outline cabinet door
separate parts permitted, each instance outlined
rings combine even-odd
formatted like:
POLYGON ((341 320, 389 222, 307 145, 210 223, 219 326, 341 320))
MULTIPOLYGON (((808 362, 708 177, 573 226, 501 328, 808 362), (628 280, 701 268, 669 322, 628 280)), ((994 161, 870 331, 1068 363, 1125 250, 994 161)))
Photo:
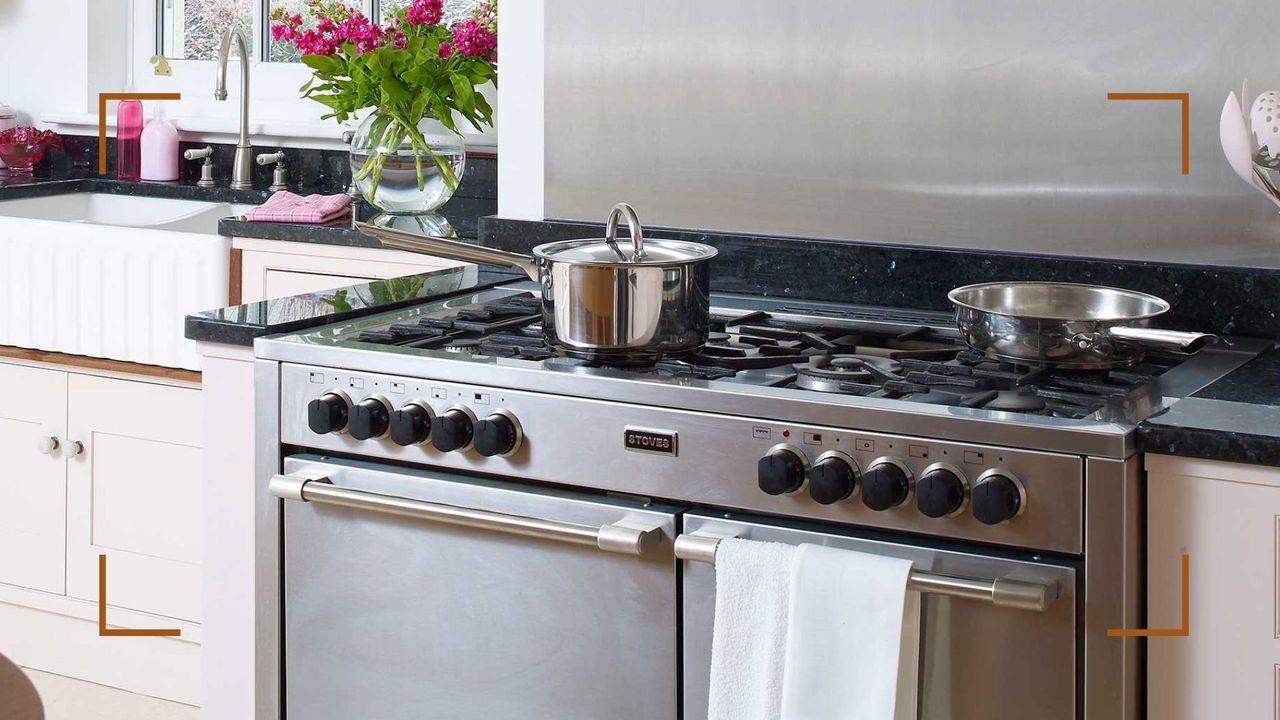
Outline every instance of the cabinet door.
POLYGON ((1181 624, 1181 554, 1190 555, 1190 635, 1152 638, 1148 641, 1148 717, 1163 720, 1193 720, 1203 718, 1279 718, 1275 685, 1280 666, 1280 609, 1277 605, 1280 535, 1280 471, 1254 467, 1161 458, 1159 464, 1148 456, 1148 626, 1158 628, 1178 628, 1181 624))
POLYGON ((67 594, 86 599, 97 599, 98 554, 108 555, 108 604, 193 621, 199 620, 201 532, 201 455, 202 419, 199 389, 74 374, 69 375, 68 439, 83 443, 83 453, 68 461, 67 536, 67 594))
POLYGON ((0 453, 4 466, 0 473, 0 582, 61 594, 64 590, 66 469, 64 462, 56 450, 46 455, 38 449, 42 438, 64 438, 66 428, 67 376, 65 372, 0 363, 0 386, 6 389, 0 397, 0 453))
POLYGON ((272 269, 267 269, 264 274, 263 299, 270 299, 326 291, 370 281, 372 278, 353 276, 344 276, 272 269))

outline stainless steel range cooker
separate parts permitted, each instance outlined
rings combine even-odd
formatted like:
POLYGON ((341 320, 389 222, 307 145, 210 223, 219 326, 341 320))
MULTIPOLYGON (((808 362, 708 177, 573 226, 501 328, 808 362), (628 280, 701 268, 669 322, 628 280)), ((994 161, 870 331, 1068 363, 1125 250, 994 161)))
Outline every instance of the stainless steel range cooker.
POLYGON ((711 344, 695 355, 643 367, 605 367, 557 356, 542 343, 534 284, 521 283, 257 343, 260 434, 273 477, 266 488, 284 509, 263 518, 283 540, 279 564, 265 563, 280 590, 261 602, 282 607, 278 654, 282 711, 297 718, 705 718, 717 540, 733 536, 790 543, 815 542, 915 560, 912 586, 923 593, 920 717, 957 720, 1135 717, 1139 681, 1136 643, 1106 636, 1106 629, 1141 625, 1141 471, 1132 446, 1135 423, 1246 362, 1260 349, 1242 341, 1187 356, 1150 353, 1142 364, 1122 370, 1085 372, 1002 365, 966 351, 947 315, 730 296, 713 297, 711 344))

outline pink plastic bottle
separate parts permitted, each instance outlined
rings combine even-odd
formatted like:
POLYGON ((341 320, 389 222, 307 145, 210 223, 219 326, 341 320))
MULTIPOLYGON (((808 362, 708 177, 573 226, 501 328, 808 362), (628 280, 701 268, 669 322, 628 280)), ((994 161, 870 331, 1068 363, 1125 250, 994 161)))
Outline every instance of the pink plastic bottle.
POLYGON ((164 118, 164 104, 157 104, 155 108, 153 119, 147 124, 141 135, 141 179, 145 181, 176 181, 179 177, 179 135, 174 125, 164 118))
POLYGON ((141 102, 137 100, 121 100, 117 106, 116 159, 117 178, 121 180, 139 180, 141 168, 141 136, 143 128, 143 110, 141 102))

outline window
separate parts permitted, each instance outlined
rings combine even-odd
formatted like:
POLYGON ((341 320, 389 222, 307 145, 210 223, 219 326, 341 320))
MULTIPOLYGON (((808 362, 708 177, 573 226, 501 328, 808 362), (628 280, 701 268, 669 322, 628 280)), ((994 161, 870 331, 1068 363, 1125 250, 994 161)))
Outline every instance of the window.
MULTIPOLYGON (((275 7, 283 7, 288 12, 306 15, 307 0, 158 0, 160 6, 158 16, 158 45, 165 58, 188 60, 215 60, 226 27, 235 26, 243 31, 255 58, 274 62, 296 62, 299 58, 297 51, 288 43, 269 41, 268 15, 275 7)), ((392 12, 407 5, 411 0, 344 0, 345 4, 361 8, 377 22, 385 22, 392 12)), ((445 0, 445 22, 451 24, 468 16, 482 0, 445 0)))

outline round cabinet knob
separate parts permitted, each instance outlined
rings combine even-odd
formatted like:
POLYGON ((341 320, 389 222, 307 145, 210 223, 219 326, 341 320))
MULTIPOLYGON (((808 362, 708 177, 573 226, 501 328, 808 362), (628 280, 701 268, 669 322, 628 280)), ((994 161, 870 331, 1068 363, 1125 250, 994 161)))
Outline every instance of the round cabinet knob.
POLYGON ((503 410, 499 410, 475 424, 474 439, 475 450, 481 455, 487 457, 511 455, 518 449, 522 439, 521 428, 513 415, 503 410))
POLYGON ((857 489, 858 479, 858 471, 855 463, 847 456, 833 452, 828 452, 819 457, 811 469, 809 492, 813 500, 824 505, 830 505, 844 500, 852 496, 857 489))
POLYGON ((434 415, 428 406, 416 403, 409 403, 393 413, 390 419, 390 436, 395 443, 402 446, 408 446, 423 443, 431 436, 431 426, 434 415))
POLYGON ((349 410, 349 401, 344 396, 330 392, 308 403, 308 425, 312 432, 321 435, 343 430, 347 426, 349 410))
POLYGON ((997 525, 1012 520, 1024 511, 1026 503, 1025 491, 1020 481, 1007 472, 989 470, 979 477, 973 488, 972 499, 974 518, 987 525, 997 525))
POLYGON ((899 506, 906 502, 910 496, 912 479, 910 471, 898 461, 887 458, 881 458, 873 462, 862 478, 862 497, 864 504, 872 510, 883 511, 899 506))
POLYGON ((61 445, 61 451, 62 457, 68 459, 76 457, 82 454, 84 450, 84 447, 82 443, 78 441, 69 441, 61 445))
POLYGON ((917 506, 921 513, 932 518, 940 518, 954 515, 961 511, 966 501, 966 483, 959 471, 949 466, 938 464, 925 469, 923 474, 916 483, 916 494, 917 506))
POLYGON ((770 495, 779 495, 795 493, 803 488, 808 468, 808 462, 803 454, 787 445, 776 446, 758 461, 758 484, 761 490, 770 495))
POLYGON ((391 411, 387 402, 377 397, 371 397, 363 400, 351 409, 349 418, 348 431, 353 438, 361 441, 383 436, 388 431, 391 411))
POLYGON ((41 454, 50 455, 54 454, 60 445, 59 440, 55 437, 50 436, 39 439, 37 449, 41 454))
POLYGON ((446 452, 467 448, 472 443, 474 432, 474 416, 467 410, 460 408, 453 408, 436 417, 432 422, 430 434, 434 445, 437 449, 446 452))

